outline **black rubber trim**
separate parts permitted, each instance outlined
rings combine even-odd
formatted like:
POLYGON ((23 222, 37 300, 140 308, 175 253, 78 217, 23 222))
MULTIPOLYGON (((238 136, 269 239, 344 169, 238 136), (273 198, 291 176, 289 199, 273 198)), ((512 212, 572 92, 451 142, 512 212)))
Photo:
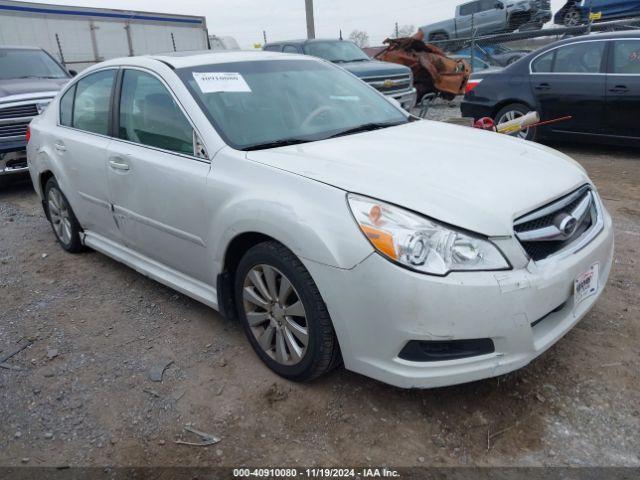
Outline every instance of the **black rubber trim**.
POLYGON ((408 342, 399 354, 399 358, 410 361, 417 362, 435 362, 460 359, 493 353, 496 349, 491 338, 484 338, 482 339, 472 339, 437 341, 424 341, 412 340, 408 342))

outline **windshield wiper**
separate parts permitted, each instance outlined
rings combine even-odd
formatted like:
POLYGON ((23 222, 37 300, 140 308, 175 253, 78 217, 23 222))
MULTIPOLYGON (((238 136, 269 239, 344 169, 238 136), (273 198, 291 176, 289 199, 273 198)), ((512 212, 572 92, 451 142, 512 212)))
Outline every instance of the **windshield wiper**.
POLYGON ((253 145, 240 149, 246 151, 250 151, 267 149, 280 147, 301 144, 310 142, 310 140, 305 139, 293 138, 288 139, 283 139, 265 143, 253 145))
POLYGON ((348 129, 344 130, 332 135, 327 138, 334 138, 353 134, 370 131, 391 127, 407 123, 405 120, 401 122, 388 122, 368 123, 364 124, 348 129))

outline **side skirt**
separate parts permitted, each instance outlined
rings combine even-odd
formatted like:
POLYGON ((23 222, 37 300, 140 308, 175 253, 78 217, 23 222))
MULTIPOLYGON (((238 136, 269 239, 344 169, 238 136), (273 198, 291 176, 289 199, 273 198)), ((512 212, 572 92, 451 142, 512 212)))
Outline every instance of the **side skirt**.
POLYGON ((83 237, 83 243, 97 251, 125 264, 140 273, 209 306, 218 311, 217 292, 215 288, 163 265, 113 241, 90 231, 85 231, 83 237))

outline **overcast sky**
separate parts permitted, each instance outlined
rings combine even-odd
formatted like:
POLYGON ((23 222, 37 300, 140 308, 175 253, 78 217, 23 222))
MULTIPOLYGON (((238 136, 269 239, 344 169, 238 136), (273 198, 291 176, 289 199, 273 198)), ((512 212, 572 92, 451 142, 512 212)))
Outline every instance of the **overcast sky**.
MULTIPOLYGON (((177 2, 149 0, 40 0, 45 3, 174 13, 206 16, 209 33, 221 36, 234 36, 243 48, 249 48, 255 43, 262 43, 262 31, 266 30, 268 41, 306 37, 304 0, 181 0, 177 2)), ((315 0, 316 37, 337 37, 341 28, 345 37, 354 29, 364 30, 369 34, 371 45, 380 45, 384 39, 392 33, 395 23, 418 26, 452 17, 456 6, 464 0, 315 0)), ((554 13, 564 4, 566 0, 552 0, 554 13)))

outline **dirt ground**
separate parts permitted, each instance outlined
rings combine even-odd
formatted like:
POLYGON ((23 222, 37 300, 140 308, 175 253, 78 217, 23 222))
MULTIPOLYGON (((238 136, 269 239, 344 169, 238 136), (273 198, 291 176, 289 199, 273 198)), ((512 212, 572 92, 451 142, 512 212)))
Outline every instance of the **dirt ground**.
POLYGON ((400 390, 341 369, 316 383, 299 385, 284 381, 267 370, 253 353, 239 326, 220 317, 212 310, 94 251, 72 256, 58 247, 29 182, 0 190, 0 358, 32 342, 0 367, 0 465, 61 466, 97 465, 266 466, 366 466, 482 465, 486 466, 591 465, 640 466, 640 151, 595 146, 558 146, 586 167, 614 218, 617 244, 614 267, 606 290, 592 312, 558 344, 526 368, 506 376, 455 387, 418 391, 400 390), (196 440, 183 431, 188 425, 222 438, 219 444, 205 448, 177 445, 174 439, 196 440), (149 369, 171 361, 160 383, 149 380, 149 369))

